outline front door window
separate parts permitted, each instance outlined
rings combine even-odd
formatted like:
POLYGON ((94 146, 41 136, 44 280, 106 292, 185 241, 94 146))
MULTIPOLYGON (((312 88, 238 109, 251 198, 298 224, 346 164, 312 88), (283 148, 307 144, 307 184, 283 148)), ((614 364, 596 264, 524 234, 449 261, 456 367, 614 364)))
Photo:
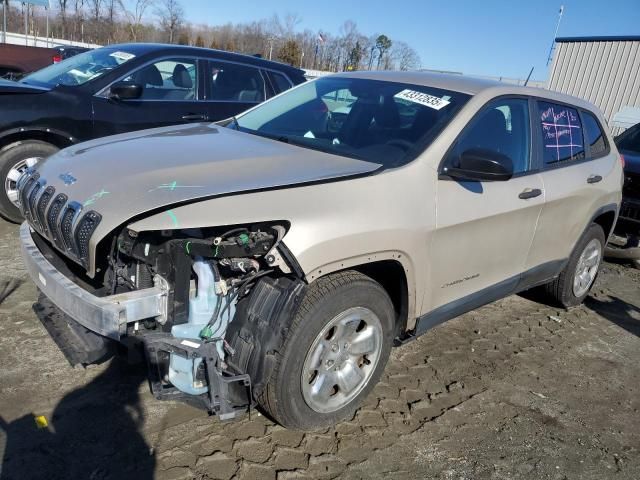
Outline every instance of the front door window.
POLYGON ((165 59, 146 66, 136 71, 124 79, 125 82, 137 83, 143 87, 142 95, 138 100, 186 101, 197 100, 196 90, 197 84, 197 67, 196 60, 190 59, 165 59))

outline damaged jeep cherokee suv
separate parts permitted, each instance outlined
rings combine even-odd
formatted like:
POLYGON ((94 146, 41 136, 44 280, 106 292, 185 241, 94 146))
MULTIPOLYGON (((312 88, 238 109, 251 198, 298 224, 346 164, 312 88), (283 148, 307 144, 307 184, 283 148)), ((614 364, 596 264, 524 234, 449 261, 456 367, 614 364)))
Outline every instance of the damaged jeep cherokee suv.
POLYGON ((582 302, 593 283, 621 201, 622 165, 599 112, 589 103, 557 93, 454 76, 419 73, 364 73, 337 74, 302 85, 221 124, 202 124, 156 129, 105 138, 67 148, 29 171, 19 180, 20 207, 26 219, 21 230, 22 248, 29 274, 61 315, 45 323, 70 359, 84 363, 100 360, 109 339, 145 349, 152 391, 157 398, 188 399, 227 419, 257 403, 283 426, 311 429, 332 424, 352 414, 380 377, 391 349, 460 314, 513 293, 541 285, 558 304, 568 307, 582 302), (590 142, 595 134, 603 138, 596 150, 590 142))

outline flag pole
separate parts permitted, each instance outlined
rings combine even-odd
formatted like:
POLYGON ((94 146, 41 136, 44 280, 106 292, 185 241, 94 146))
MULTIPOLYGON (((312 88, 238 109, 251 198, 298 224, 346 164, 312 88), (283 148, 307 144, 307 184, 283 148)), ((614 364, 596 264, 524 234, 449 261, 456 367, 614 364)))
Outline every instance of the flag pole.
POLYGON ((564 5, 561 5, 560 7, 558 19, 554 35, 550 49, 547 61, 546 66, 548 66, 552 59, 552 56, 555 45, 555 41, 559 30, 560 25, 564 11, 564 5))
POLYGON ((313 69, 316 69, 316 65, 318 53, 319 45, 317 41, 316 40, 315 49, 313 64, 313 69))

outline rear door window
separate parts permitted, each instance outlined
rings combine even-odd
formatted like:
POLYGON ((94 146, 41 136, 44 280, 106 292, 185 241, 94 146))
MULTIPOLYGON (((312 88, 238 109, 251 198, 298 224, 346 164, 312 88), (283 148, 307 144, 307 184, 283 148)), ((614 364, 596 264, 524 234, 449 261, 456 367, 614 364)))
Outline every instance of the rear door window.
POLYGON ((585 138, 590 150, 590 155, 592 158, 601 156, 607 152, 608 147, 604 133, 597 119, 589 112, 583 111, 582 115, 584 122, 584 132, 585 138))
POLYGON ((210 69, 208 77, 210 82, 211 92, 211 99, 215 101, 231 101, 247 103, 258 103, 265 100, 265 84, 261 72, 257 68, 245 65, 223 62, 209 61, 210 69))
POLYGON ((585 159, 585 151, 583 137, 583 127, 576 109, 563 105, 547 102, 538 102, 539 122, 542 134, 543 158, 545 165, 555 165, 585 159))

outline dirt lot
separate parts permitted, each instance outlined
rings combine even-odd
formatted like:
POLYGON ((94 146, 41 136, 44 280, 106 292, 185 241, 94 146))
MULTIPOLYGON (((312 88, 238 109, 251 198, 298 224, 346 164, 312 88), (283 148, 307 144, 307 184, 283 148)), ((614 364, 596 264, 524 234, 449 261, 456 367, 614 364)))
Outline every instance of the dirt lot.
POLYGON ((640 479, 640 271, 607 263, 587 304, 566 313, 520 297, 511 297, 447 323, 414 342, 394 351, 383 380, 352 420, 326 431, 310 434, 284 430, 255 412, 237 421, 224 424, 202 412, 180 404, 158 402, 150 398, 143 373, 116 362, 86 369, 70 367, 31 310, 37 294, 21 267, 16 228, 0 222, 0 451, 3 455, 1 479, 105 479, 256 478, 260 480, 306 478, 380 478, 507 479, 518 478, 585 479, 640 479), (35 415, 47 416, 49 427, 37 429, 35 415))

